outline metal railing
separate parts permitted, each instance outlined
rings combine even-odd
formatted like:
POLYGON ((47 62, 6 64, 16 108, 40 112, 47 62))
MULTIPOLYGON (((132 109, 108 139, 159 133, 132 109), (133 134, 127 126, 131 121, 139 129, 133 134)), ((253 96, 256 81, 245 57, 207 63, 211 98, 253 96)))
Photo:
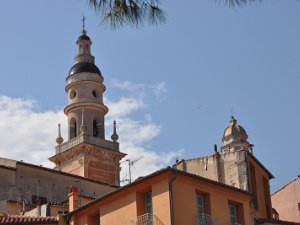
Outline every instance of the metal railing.
POLYGON ((82 134, 65 142, 60 145, 56 146, 56 154, 63 152, 81 143, 87 143, 92 144, 96 146, 103 147, 114 151, 118 151, 119 149, 119 145, 117 142, 113 142, 97 137, 90 136, 82 134))
POLYGON ((130 221, 130 225, 164 225, 156 216, 149 213, 147 213, 145 214, 140 216, 135 219, 134 219, 130 221))
POLYGON ((197 217, 197 225, 220 225, 220 221, 219 218, 212 217, 211 215, 203 214, 198 214, 197 217))

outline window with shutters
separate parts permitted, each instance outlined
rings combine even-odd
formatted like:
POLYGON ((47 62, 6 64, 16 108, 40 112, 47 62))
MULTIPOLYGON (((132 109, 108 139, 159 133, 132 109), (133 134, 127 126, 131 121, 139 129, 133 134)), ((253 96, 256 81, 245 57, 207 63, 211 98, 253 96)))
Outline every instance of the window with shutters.
POLYGON ((238 224, 237 219, 237 210, 235 205, 229 204, 229 209, 230 223, 231 225, 235 225, 238 224))
POLYGON ((204 192, 200 191, 196 191, 196 205, 197 221, 197 225, 205 225, 211 222, 212 222, 212 217, 210 216, 211 212, 210 207, 210 197, 209 193, 204 192))
POLYGON ((228 203, 229 213, 229 217, 230 225, 244 225, 244 213, 243 204, 236 202, 231 201, 228 203))

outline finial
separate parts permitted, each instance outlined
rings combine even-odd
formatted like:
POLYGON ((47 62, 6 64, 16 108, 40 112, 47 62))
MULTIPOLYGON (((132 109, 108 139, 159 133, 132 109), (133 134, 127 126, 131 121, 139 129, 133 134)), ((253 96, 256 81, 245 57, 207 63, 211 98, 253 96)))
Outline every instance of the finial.
POLYGON ((85 22, 86 18, 83 14, 83 17, 81 21, 82 23, 82 31, 81 31, 84 36, 86 33, 85 26, 85 22))
POLYGON ((80 130, 82 134, 87 134, 87 126, 85 124, 84 113, 84 109, 82 109, 82 121, 81 125, 80 130))
POLYGON ((111 138, 113 141, 114 142, 118 142, 116 141, 120 138, 119 137, 116 130, 116 122, 114 119, 113 124, 113 133, 111 137, 111 138))
POLYGON ((235 125, 237 121, 236 120, 233 115, 231 115, 230 120, 230 125, 235 125))
POLYGON ((217 145, 218 144, 214 144, 214 152, 217 153, 218 152, 217 145))
POLYGON ((63 143, 64 140, 61 135, 61 124, 58 124, 58 138, 57 136, 56 141, 59 145, 63 143))

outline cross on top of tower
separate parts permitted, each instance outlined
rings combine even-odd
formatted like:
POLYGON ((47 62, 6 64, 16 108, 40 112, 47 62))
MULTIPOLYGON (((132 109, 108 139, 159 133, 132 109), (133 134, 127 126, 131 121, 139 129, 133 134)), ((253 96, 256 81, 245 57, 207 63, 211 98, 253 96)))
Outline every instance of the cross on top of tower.
POLYGON ((85 22, 86 18, 83 14, 83 17, 81 21, 82 23, 82 30, 85 30, 85 22))

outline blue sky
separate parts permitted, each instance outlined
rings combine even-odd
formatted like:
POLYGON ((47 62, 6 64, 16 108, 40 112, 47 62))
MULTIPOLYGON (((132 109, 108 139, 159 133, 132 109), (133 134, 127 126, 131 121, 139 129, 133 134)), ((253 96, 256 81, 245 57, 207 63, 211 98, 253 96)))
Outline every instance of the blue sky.
POLYGON ((119 132, 121 146, 133 159, 143 155, 144 159, 140 161, 141 167, 149 164, 148 172, 173 163, 176 158, 191 158, 213 154, 213 144, 221 145, 222 133, 228 124, 229 116, 233 113, 238 121, 247 131, 250 143, 254 144, 254 155, 276 176, 271 185, 273 192, 299 174, 298 169, 300 145, 299 141, 300 109, 299 97, 300 71, 300 30, 300 5, 297 1, 267 0, 239 8, 229 8, 220 3, 208 0, 190 0, 183 5, 182 1, 164 1, 163 6, 168 15, 167 23, 156 27, 146 26, 136 30, 128 27, 113 31, 99 26, 99 17, 93 13, 84 0, 48 1, 29 0, 25 1, 2 0, 0 4, 1 46, 0 63, 1 67, 0 100, 0 128, 4 142, 0 147, 0 156, 21 159, 36 163, 43 161, 54 153, 57 123, 61 122, 66 126, 66 118, 61 112, 67 100, 64 90, 66 77, 72 65, 76 50, 75 42, 80 32, 81 26, 80 20, 84 12, 87 18, 86 25, 88 33, 93 42, 92 51, 98 65, 104 76, 107 89, 105 93, 106 103, 113 108, 108 115, 106 130, 109 136, 111 128, 109 124, 114 119, 120 120, 119 132), (121 105, 121 112, 117 112, 121 105))

